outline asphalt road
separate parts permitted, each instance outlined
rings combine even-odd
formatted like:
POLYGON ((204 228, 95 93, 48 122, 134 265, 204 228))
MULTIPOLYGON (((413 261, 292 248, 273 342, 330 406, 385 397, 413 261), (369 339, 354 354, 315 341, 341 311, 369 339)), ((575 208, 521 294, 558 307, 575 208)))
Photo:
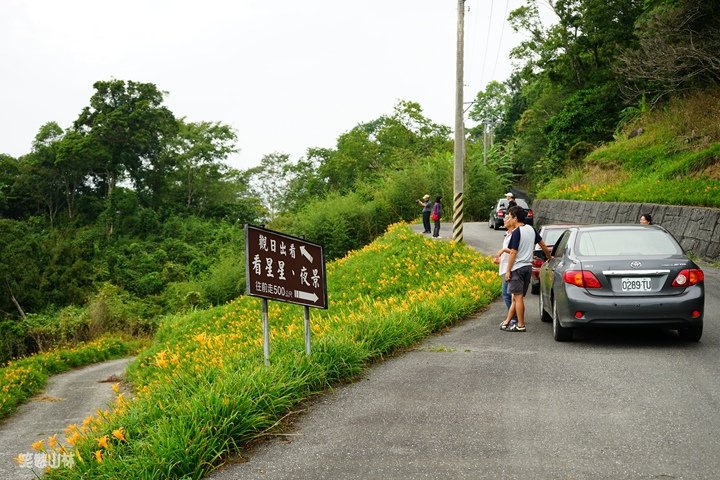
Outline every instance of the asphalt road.
MULTIPOLYGON (((504 333, 497 328, 506 310, 501 300, 442 334, 430 338, 411 351, 375 365, 357 382, 342 386, 305 406, 289 430, 239 455, 209 477, 214 480, 249 479, 717 479, 720 471, 720 335, 718 327, 720 316, 720 272, 705 265, 707 298, 704 336, 699 343, 681 343, 674 332, 653 329, 619 330, 580 333, 572 343, 559 343, 552 340, 551 325, 539 321, 537 297, 528 293, 528 333, 504 333)), ((490 230, 485 223, 464 225, 465 242, 486 253, 498 250, 504 232, 490 230)), ((451 225, 443 224, 441 235, 448 237, 451 225)))
POLYGON ((97 408, 106 408, 116 398, 112 388, 113 383, 106 380, 123 375, 126 367, 131 358, 125 358, 92 365, 54 376, 49 381, 46 390, 21 406, 15 414, 0 423, 0 480, 11 480, 36 479, 35 473, 42 473, 42 468, 29 469, 21 467, 16 460, 19 454, 27 454, 33 464, 38 459, 30 445, 39 440, 45 440, 46 444, 48 437, 58 433, 58 439, 63 440, 65 428, 72 423, 81 424, 84 418, 95 413, 97 408))

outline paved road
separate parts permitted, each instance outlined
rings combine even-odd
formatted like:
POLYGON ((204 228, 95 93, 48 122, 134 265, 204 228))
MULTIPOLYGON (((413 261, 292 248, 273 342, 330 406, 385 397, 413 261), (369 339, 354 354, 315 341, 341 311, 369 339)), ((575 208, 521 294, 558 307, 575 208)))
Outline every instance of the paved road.
MULTIPOLYGON (((307 406, 287 435, 277 437, 236 458, 208 478, 215 480, 246 479, 600 479, 716 479, 720 470, 720 336, 718 325, 720 314, 720 271, 706 267, 707 302, 705 335, 699 344, 680 343, 674 332, 651 329, 579 333, 573 343, 559 343, 552 340, 551 325, 539 322, 536 296, 528 295, 528 333, 504 333, 497 328, 505 312, 500 300, 441 335, 431 337, 414 350, 381 363, 368 370, 361 380, 337 389, 307 406)), ((465 242, 485 252, 496 251, 504 233, 480 224, 465 224, 465 242)), ((443 224, 441 233, 448 237, 450 226, 443 224)))
POLYGON ((63 431, 68 425, 74 423, 79 424, 89 415, 94 414, 97 408, 105 408, 115 397, 111 382, 103 382, 112 376, 120 376, 124 374, 125 368, 131 359, 126 358, 100 363, 54 376, 50 379, 45 391, 20 407, 14 415, 0 423, 0 480, 17 480, 37 478, 31 470, 20 467, 15 459, 19 454, 34 453, 30 445, 39 440, 44 440, 58 432, 58 439, 64 438, 63 431))

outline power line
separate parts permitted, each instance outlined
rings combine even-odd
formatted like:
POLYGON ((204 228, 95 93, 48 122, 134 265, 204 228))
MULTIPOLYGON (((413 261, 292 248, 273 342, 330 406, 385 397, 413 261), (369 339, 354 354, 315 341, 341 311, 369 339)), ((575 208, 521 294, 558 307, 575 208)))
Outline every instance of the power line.
POLYGON ((485 51, 483 57, 483 62, 481 72, 481 82, 484 81, 485 69, 485 64, 487 57, 492 22, 492 16, 494 4, 494 0, 491 0, 490 7, 490 13, 488 17, 488 23, 486 40, 485 47, 485 51))
POLYGON ((505 7, 505 11, 502 20, 501 32, 500 35, 496 54, 495 61, 492 72, 492 78, 494 78, 497 65, 501 48, 502 48, 502 44, 503 36, 505 28, 509 6, 509 0, 506 0, 505 7))

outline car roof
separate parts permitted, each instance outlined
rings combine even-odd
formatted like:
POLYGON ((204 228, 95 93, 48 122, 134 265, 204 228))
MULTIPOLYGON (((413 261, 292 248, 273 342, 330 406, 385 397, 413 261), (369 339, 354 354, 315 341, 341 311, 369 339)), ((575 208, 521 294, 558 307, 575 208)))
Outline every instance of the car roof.
POLYGON ((547 224, 545 225, 541 225, 541 229, 555 230, 564 229, 568 229, 574 227, 579 227, 584 225, 574 224, 547 224))
POLYGON ((570 227, 566 227, 564 228, 580 231, 603 231, 626 230, 657 229, 655 230, 666 230, 658 225, 629 224, 595 224, 593 225, 578 225, 570 227))

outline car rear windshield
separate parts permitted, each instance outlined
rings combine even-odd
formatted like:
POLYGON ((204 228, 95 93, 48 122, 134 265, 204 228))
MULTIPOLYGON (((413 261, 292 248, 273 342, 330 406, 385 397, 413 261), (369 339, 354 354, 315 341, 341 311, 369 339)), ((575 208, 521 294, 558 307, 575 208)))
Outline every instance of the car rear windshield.
POLYGON ((578 254, 584 256, 621 256, 644 255, 670 255, 683 254, 682 250, 674 239, 664 231, 658 230, 642 229, 620 230, 601 230, 580 232, 577 244, 578 254))

